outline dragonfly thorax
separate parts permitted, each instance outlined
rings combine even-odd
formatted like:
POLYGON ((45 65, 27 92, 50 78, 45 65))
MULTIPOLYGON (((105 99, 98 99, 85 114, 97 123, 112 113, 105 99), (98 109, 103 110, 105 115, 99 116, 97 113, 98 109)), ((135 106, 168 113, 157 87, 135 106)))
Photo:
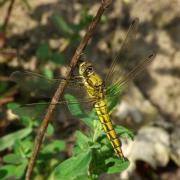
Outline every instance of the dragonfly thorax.
POLYGON ((82 62, 79 67, 79 73, 81 77, 82 75, 84 85, 86 89, 87 93, 89 97, 97 100, 100 99, 104 99, 104 84, 102 80, 98 74, 94 71, 92 65, 90 63, 82 62))

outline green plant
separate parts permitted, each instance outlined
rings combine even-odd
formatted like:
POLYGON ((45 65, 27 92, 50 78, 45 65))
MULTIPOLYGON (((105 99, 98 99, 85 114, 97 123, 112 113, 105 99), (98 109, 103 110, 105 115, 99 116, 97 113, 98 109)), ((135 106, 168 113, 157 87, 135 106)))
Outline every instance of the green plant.
MULTIPOLYGON (((79 131, 76 132, 76 141, 73 150, 73 156, 63 162, 61 158, 59 159, 55 158, 57 153, 58 153, 64 149, 64 142, 60 141, 52 140, 45 141, 38 156, 37 163, 34 169, 34 179, 40 176, 47 179, 65 179, 69 180, 74 179, 97 179, 101 173, 109 173, 109 174, 121 172, 128 167, 129 163, 128 161, 123 161, 114 156, 113 150, 102 129, 99 121, 98 121, 94 111, 89 114, 81 110, 80 105, 72 95, 66 95, 67 100, 75 101, 78 103, 69 105, 69 109, 72 115, 85 123, 89 129, 89 133, 85 134, 79 131)), ((10 104, 8 108, 16 112, 19 116, 21 122, 24 127, 25 128, 1 138, 0 142, 3 146, 2 150, 11 147, 11 153, 3 157, 3 165, 0 169, 0 177, 5 179, 13 176, 17 179, 23 179, 25 170, 27 166, 28 160, 31 155, 32 141, 34 133, 34 129, 38 128, 40 123, 36 117, 32 118, 26 115, 26 112, 22 110, 18 112, 16 111, 18 104, 14 103, 15 104, 10 104), (18 172, 14 170, 18 165, 18 172)), ((87 11, 83 11, 79 24, 75 25, 68 25, 61 16, 55 15, 53 18, 59 30, 64 33, 65 36, 70 45, 79 43, 80 37, 80 30, 82 29, 91 21, 92 17, 87 14, 87 11)), ((64 62, 64 58, 63 54, 54 52, 50 49, 48 43, 41 43, 36 52, 36 54, 41 66, 51 61, 56 64, 61 64, 64 62)), ((120 137, 125 137, 133 139, 133 134, 125 128, 120 126, 116 126, 116 131, 120 137)), ((50 78, 54 77, 52 71, 47 69, 42 66, 42 69, 40 69, 46 77, 50 78)), ((117 98, 114 99, 109 107, 109 112, 112 112, 117 103, 117 98)), ((49 125, 49 131, 53 131, 52 125, 49 125)), ((34 108, 35 114, 40 112, 34 108)))
MULTIPOLYGON (((89 127, 89 133, 85 134, 80 131, 76 131, 75 135, 76 139, 73 149, 72 156, 66 160, 62 161, 62 158, 57 159, 57 154, 65 148, 64 142, 57 140, 49 140, 55 130, 50 123, 46 136, 46 140, 38 156, 37 163, 34 170, 34 178, 41 177, 48 179, 55 179, 53 180, 62 179, 72 180, 81 179, 97 179, 103 173, 111 174, 121 172, 127 168, 129 164, 128 160, 124 161, 115 156, 111 146, 94 111, 86 112, 81 109, 80 105, 75 97, 67 93, 65 96, 66 101, 76 102, 76 103, 68 105, 68 109, 73 116, 79 119, 89 127)), ((23 179, 28 160, 31 155, 33 131, 34 128, 38 128, 40 124, 36 116, 32 119, 26 115, 26 111, 20 108, 20 111, 17 111, 19 105, 16 103, 10 103, 7 107, 19 115, 22 124, 25 128, 5 136, 0 139, 1 146, 0 151, 11 147, 11 153, 4 156, 3 161, 3 165, 0 169, 0 176, 2 180, 10 177, 16 177, 16 179, 23 179)), ((133 133, 127 129, 121 126, 116 126, 115 129, 118 135, 118 136, 133 139, 133 133)), ((109 104, 109 112, 112 112, 118 102, 117 98, 113 98, 109 104)), ((40 107, 34 109, 34 115, 39 113, 42 109, 41 105, 36 105, 40 107)))
MULTIPOLYGON (((89 8, 84 7, 80 12, 80 19, 78 23, 74 24, 68 24, 64 19, 62 16, 55 14, 52 16, 52 20, 60 33, 62 33, 64 38, 65 38, 66 43, 66 47, 67 46, 71 45, 71 47, 73 46, 77 46, 79 43, 81 39, 81 38, 80 34, 81 30, 85 29, 87 26, 92 20, 93 16, 89 14, 88 9, 89 8)), ((107 17, 103 15, 101 18, 101 23, 105 23, 107 21, 107 17)))
MULTIPOLYGON (((86 27, 92 19, 92 16, 88 14, 88 10, 89 9, 85 8, 81 10, 80 15, 81 18, 77 24, 69 24, 65 21, 63 17, 57 14, 53 14, 51 18, 54 24, 57 28, 59 32, 63 34, 63 41, 65 45, 62 45, 61 51, 64 51, 67 47, 71 46, 71 48, 79 43, 81 38, 80 35, 80 31, 86 27)), ((36 55, 38 62, 39 68, 43 75, 45 71, 45 75, 46 74, 47 68, 44 68, 44 65, 48 64, 49 62, 53 63, 57 65, 61 65, 64 64, 65 60, 65 56, 64 56, 63 52, 58 52, 51 50, 51 49, 48 42, 43 42, 39 44, 36 51, 36 55)), ((106 17, 104 15, 101 21, 103 24, 106 20, 106 17)), ((50 78, 52 78, 52 76, 47 76, 50 78)), ((52 74, 52 70, 50 73, 52 74)))
MULTIPOLYGON (((5 151, 3 150, 9 149, 9 153, 3 156, 3 164, 0 168, 0 179, 7 179, 11 178, 18 179, 24 179, 25 169, 27 168, 29 157, 30 159, 33 143, 33 139, 34 131, 39 125, 38 119, 32 119, 26 115, 22 112, 19 117, 20 122, 23 128, 0 138, 0 151, 5 151)), ((39 154, 36 165, 34 171, 34 179, 38 178, 51 179, 51 172, 63 158, 59 157, 59 153, 65 149, 65 143, 60 140, 53 140, 52 137, 54 130, 52 124, 49 124, 48 129, 46 135, 45 141, 39 154)), ((17 108, 19 105, 15 103, 9 103, 8 108, 12 110, 17 108)))
MULTIPOLYGON (((86 113, 81 110, 80 105, 77 100, 70 94, 66 94, 65 97, 67 101, 73 101, 78 103, 73 104, 69 104, 69 109, 72 115, 82 121, 87 125, 89 129, 89 133, 85 134, 79 131, 76 131, 76 140, 75 144, 73 148, 73 156, 59 164, 55 169, 53 173, 56 179, 65 179, 69 180, 84 179, 97 179, 101 173, 106 173, 111 174, 121 172, 127 168, 129 164, 128 160, 124 161, 115 156, 109 141, 108 141, 99 121, 94 111, 89 114, 86 113)), ((117 133, 120 137, 125 137, 133 139, 133 133, 127 129, 121 126, 116 126, 115 129, 117 133)), ((117 105, 117 101, 112 103, 110 111, 117 105)))

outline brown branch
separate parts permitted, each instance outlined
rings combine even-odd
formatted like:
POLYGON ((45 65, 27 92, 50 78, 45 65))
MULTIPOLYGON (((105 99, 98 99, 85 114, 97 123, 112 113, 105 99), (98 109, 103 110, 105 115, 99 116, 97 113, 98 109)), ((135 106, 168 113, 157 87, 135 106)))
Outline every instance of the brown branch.
MULTIPOLYGON (((12 102, 14 100, 14 96, 17 92, 18 86, 15 86, 11 88, 3 94, 1 95, 0 100, 0 106, 9 102, 12 102)), ((8 78, 9 79, 5 79, 8 77, 4 77, 5 82, 6 81, 10 79, 8 78)), ((0 79, 1 81, 1 76, 0 79)))
POLYGON ((0 76, 0 81, 9 81, 9 77, 5 76, 0 76))
POLYGON ((13 97, 6 97, 4 98, 0 98, 0 106, 3 106, 1 105, 6 104, 15 100, 14 99, 13 97))
MULTIPOLYGON (((17 52, 12 49, 2 49, 0 48, 0 55, 6 58, 11 59, 17 57, 17 52)), ((1 47, 1 45, 0 46, 1 47)), ((1 44, 1 43, 0 43, 1 44)))
MULTIPOLYGON (((63 92, 65 87, 67 83, 67 80, 63 80, 60 84, 53 97, 51 101, 51 104, 54 104, 48 107, 46 114, 39 129, 35 139, 33 152, 32 153, 28 166, 26 173, 26 180, 30 180, 30 179, 35 162, 38 151, 39 153, 40 146, 42 142, 42 138, 43 138, 45 132, 48 125, 50 116, 53 111, 55 107, 55 105, 58 101, 63 92)), ((71 75, 74 68, 75 67, 82 52, 86 46, 94 31, 101 17, 105 10, 112 2, 112 0, 102 0, 101 5, 98 10, 96 15, 93 19, 88 28, 85 35, 82 39, 73 56, 71 60, 70 67, 69 71, 68 71, 66 76, 65 79, 69 79, 71 75)))
POLYGON ((7 26, 8 25, 11 14, 13 7, 13 6, 15 2, 15 0, 11 0, 11 1, 8 8, 6 16, 4 20, 3 27, 2 25, 4 33, 6 32, 7 26))

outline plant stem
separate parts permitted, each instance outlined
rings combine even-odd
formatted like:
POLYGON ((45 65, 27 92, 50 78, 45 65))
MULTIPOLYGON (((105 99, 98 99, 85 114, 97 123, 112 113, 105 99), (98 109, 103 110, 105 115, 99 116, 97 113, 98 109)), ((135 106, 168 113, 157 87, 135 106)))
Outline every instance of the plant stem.
POLYGON ((70 68, 65 78, 66 80, 62 80, 53 97, 51 101, 51 104, 53 105, 49 105, 48 109, 39 129, 35 139, 34 146, 34 147, 31 158, 30 159, 26 173, 26 180, 30 180, 32 172, 35 162, 38 151, 39 153, 40 146, 42 142, 43 137, 49 122, 50 115, 51 115, 55 107, 55 105, 58 101, 63 92, 66 85, 67 85, 67 79, 69 79, 70 78, 74 68, 75 67, 82 52, 86 46, 89 41, 90 37, 91 38, 94 31, 97 26, 98 22, 99 22, 101 17, 105 10, 112 2, 112 0, 102 0, 101 4, 95 16, 87 29, 86 33, 82 39, 73 56, 71 60, 70 67, 70 68))
POLYGON ((3 31, 5 34, 7 27, 7 26, 9 22, 13 7, 13 6, 15 2, 15 0, 11 0, 8 8, 7 13, 5 17, 4 22, 2 26, 3 27, 3 31))

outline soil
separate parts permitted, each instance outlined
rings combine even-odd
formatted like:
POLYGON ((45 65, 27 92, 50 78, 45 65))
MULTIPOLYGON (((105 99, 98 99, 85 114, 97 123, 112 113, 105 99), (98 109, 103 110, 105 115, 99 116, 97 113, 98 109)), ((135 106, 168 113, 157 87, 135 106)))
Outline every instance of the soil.
MULTIPOLYGON (((180 34, 180 0, 149 0, 145 1, 137 0, 124 0, 122 1, 116 0, 110 8, 106 11, 107 22, 99 25, 92 40, 89 45, 89 49, 91 53, 86 54, 89 59, 97 66, 98 71, 100 68, 102 74, 107 72, 110 63, 114 54, 116 54, 126 33, 131 22, 135 17, 139 17, 139 27, 137 35, 137 40, 134 45, 132 51, 128 52, 130 56, 134 57, 135 62, 149 51, 155 51, 157 55, 153 61, 148 67, 146 71, 138 77, 135 83, 143 98, 142 102, 149 101, 151 105, 155 108, 157 114, 163 118, 163 123, 167 122, 171 124, 171 128, 162 127, 171 135, 174 130, 180 129, 180 34), (115 32, 119 35, 120 42, 116 39, 115 32), (114 42, 111 41, 115 37, 114 42)), ((1 72, 0 76, 7 76, 7 74, 16 69, 36 70, 37 66, 37 60, 35 54, 36 50, 40 43, 48 41, 52 50, 60 50, 63 40, 63 35, 52 22, 52 14, 62 15, 65 20, 69 23, 77 23, 80 17, 80 9, 87 8, 90 14, 94 15, 99 5, 99 1, 89 1, 73 0, 69 1, 61 0, 30 0, 31 10, 27 9, 22 2, 17 0, 15 3, 7 30, 6 44, 4 48, 17 50, 19 57, 7 60, 0 58, 0 66, 9 68, 5 72, 1 72)), ((168 167, 165 171, 161 171, 159 179, 179 179, 179 169, 175 164, 177 172, 175 176, 168 167)), ((64 52, 67 57, 67 65, 74 52, 75 47, 68 47, 64 52)), ((7 9, 8 3, 0 9, 0 23, 3 22, 7 9)), ((142 175, 138 175, 138 178, 143 179, 142 175)), ((137 100, 131 99, 132 103, 137 100)), ((167 167, 171 166, 171 164, 167 164, 167 167)), ((82 30, 81 34, 85 33, 82 30)))

